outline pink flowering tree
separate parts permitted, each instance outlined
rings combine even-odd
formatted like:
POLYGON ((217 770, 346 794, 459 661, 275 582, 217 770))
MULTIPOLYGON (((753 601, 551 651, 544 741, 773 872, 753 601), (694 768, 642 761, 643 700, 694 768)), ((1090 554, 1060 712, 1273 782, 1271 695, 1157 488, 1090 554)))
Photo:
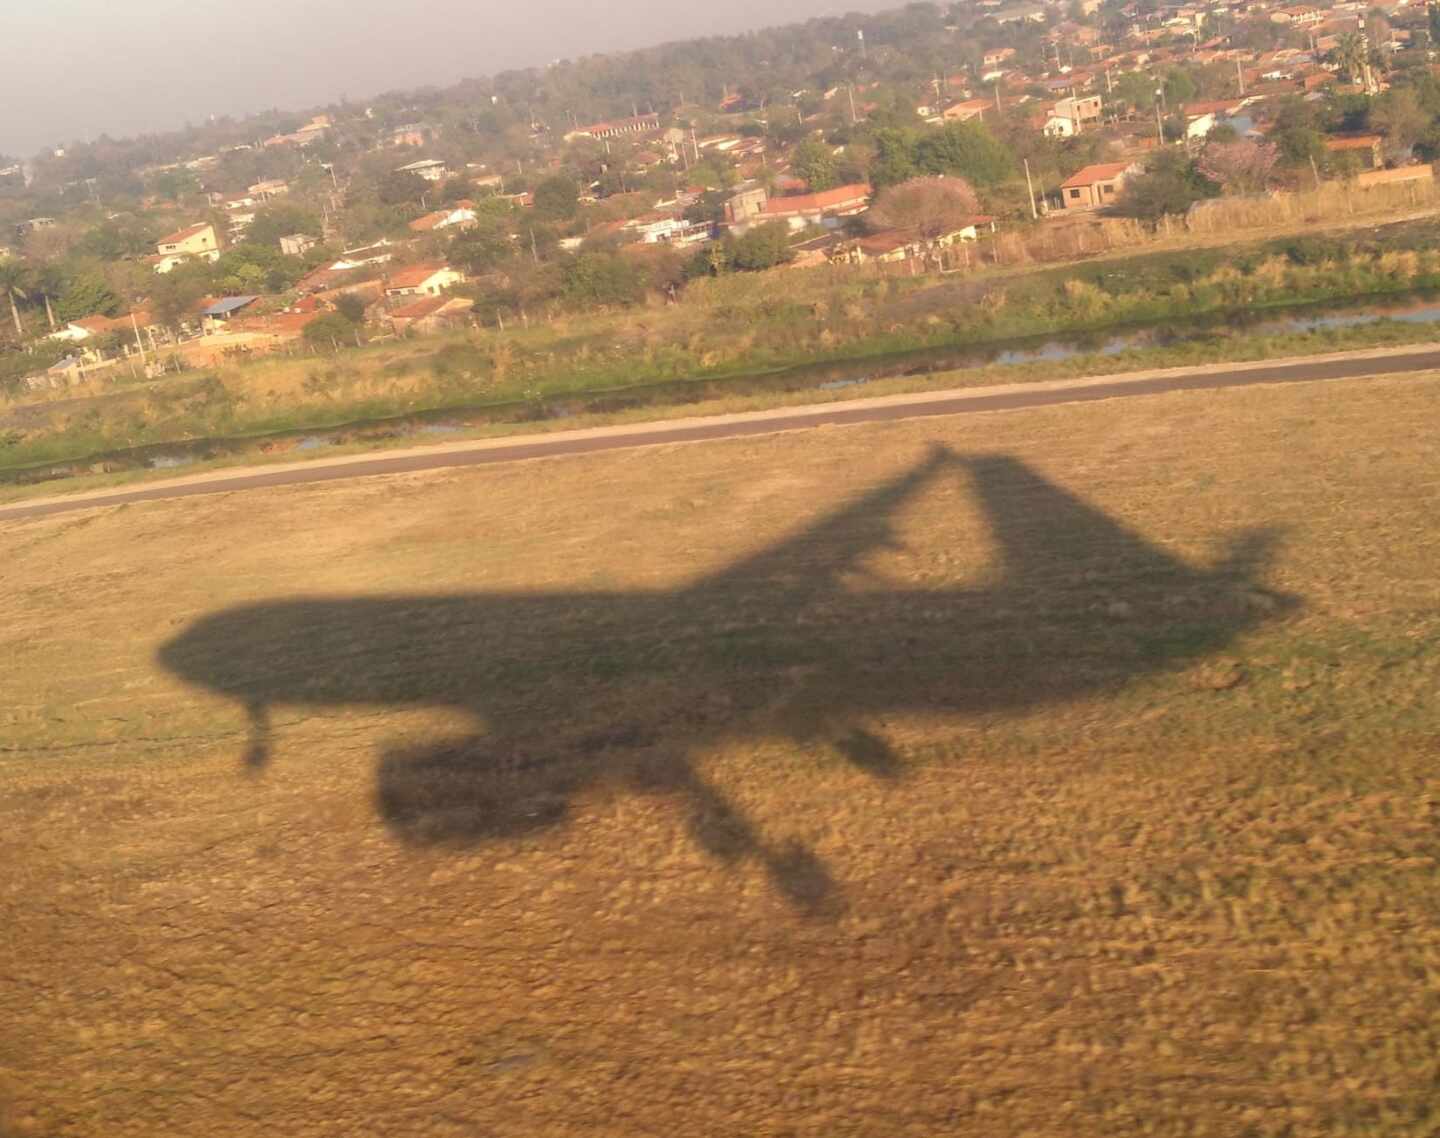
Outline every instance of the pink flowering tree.
POLYGON ((1251 140, 1241 140, 1227 143, 1212 143, 1206 146, 1196 165, 1201 173, 1221 186, 1226 193, 1235 194, 1261 193, 1270 187, 1279 158, 1279 152, 1276 144, 1251 140))

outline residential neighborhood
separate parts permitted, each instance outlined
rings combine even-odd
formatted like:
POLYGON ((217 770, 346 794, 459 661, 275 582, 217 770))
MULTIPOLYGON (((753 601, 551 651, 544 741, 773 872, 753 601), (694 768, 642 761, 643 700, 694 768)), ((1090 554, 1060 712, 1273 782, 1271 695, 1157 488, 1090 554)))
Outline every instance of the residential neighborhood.
POLYGON ((273 118, 246 138, 235 128, 176 136, 169 161, 131 164, 71 146, 5 164, 0 196, 9 370, 52 386, 51 366, 79 352, 71 378, 145 359, 148 368, 212 358, 217 347, 254 354, 295 344, 347 294, 359 298, 355 335, 312 337, 320 345, 420 334, 526 311, 681 299, 687 280, 718 273, 838 269, 887 273, 974 272, 1001 261, 1002 239, 1051 250, 1047 227, 1086 249, 1085 227, 1125 218, 1150 226, 1185 216, 1208 199, 1310 192, 1330 183, 1385 191, 1434 185, 1430 159, 1440 154, 1440 98, 1430 9, 1408 3, 1280 6, 1264 2, 1003 4, 985 0, 836 22, 833 73, 795 71, 786 85, 763 89, 742 63, 710 63, 710 79, 659 104, 635 99, 545 111, 544 79, 498 78, 469 105, 444 92, 273 118), (886 200, 928 179, 946 183, 924 216, 895 211, 886 200), (931 78, 912 77, 921 56, 931 78))

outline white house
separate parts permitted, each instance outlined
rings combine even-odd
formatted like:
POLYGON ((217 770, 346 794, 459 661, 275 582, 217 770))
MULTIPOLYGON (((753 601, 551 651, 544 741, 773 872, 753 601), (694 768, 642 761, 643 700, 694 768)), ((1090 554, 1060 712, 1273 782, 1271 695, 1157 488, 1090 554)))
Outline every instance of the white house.
POLYGON ((385 286, 386 297, 419 296, 438 296, 446 289, 464 282, 464 274, 442 263, 431 263, 411 267, 397 272, 388 279, 385 286))
POLYGON ((414 174, 430 182, 439 182, 445 180, 449 175, 449 171, 445 162, 441 160, 420 160, 398 168, 398 172, 402 172, 414 174))

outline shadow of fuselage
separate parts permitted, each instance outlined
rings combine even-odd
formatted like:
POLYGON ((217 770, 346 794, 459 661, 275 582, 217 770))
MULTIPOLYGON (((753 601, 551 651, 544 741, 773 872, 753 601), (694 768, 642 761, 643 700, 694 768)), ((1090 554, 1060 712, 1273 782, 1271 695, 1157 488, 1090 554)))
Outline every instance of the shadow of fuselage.
POLYGON ((256 769, 270 760, 269 711, 273 706, 449 706, 473 715, 485 734, 382 755, 377 778, 377 810, 396 833, 414 843, 474 842, 557 823, 580 788, 610 776, 641 792, 671 793, 687 800, 691 831, 704 848, 725 861, 757 855, 792 902, 813 907, 832 889, 823 866, 802 848, 771 849, 686 757, 727 736, 827 743, 862 770, 887 779, 901 766, 874 727, 888 716, 910 712, 966 714, 1028 707, 1117 688, 1143 674, 1174 667, 1222 648, 1250 626, 1293 608, 1294 599, 1271 595, 1255 604, 1272 537, 1262 532, 1239 537, 1213 567, 1197 569, 1171 556, 1011 457, 962 457, 939 447, 912 470, 855 499, 786 540, 684 588, 658 592, 495 593, 300 599, 241 606, 202 619, 160 648, 159 659, 174 674, 243 704, 253 724, 247 762, 256 769), (947 470, 968 473, 999 550, 992 583, 961 589, 900 588, 863 578, 865 557, 894 544, 892 517, 901 504, 947 470))

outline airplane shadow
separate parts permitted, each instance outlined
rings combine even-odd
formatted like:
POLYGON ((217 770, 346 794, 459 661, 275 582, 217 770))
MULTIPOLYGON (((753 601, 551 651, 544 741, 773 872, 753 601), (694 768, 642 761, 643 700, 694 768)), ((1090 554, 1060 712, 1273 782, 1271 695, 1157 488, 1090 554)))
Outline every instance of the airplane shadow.
POLYGON ((416 845, 467 846, 563 824, 578 793, 600 782, 681 803, 689 835, 708 855, 727 865, 755 858, 797 910, 824 913, 838 890, 825 865, 804 846, 770 843, 745 814, 704 778, 691 756, 725 738, 775 739, 826 746, 867 775, 886 781, 903 777, 903 761, 873 728, 891 714, 1016 710, 1117 689, 1144 674, 1180 667, 1223 648, 1251 626, 1295 610, 1297 599, 1267 592, 1259 583, 1277 535, 1257 530, 1233 537, 1212 565, 1197 568, 1166 552, 1011 456, 958 454, 938 446, 913 469, 849 501, 792 536, 686 587, 656 592, 509 592, 281 600, 232 608, 200 619, 159 649, 158 660, 179 678, 237 701, 251 719, 247 766, 256 772, 271 762, 270 711, 274 706, 451 706, 475 717, 474 736, 386 750, 377 764, 376 811, 397 838, 416 845), (893 516, 906 501, 945 474, 967 477, 999 549, 993 584, 935 590, 862 583, 865 557, 896 544, 893 516))

